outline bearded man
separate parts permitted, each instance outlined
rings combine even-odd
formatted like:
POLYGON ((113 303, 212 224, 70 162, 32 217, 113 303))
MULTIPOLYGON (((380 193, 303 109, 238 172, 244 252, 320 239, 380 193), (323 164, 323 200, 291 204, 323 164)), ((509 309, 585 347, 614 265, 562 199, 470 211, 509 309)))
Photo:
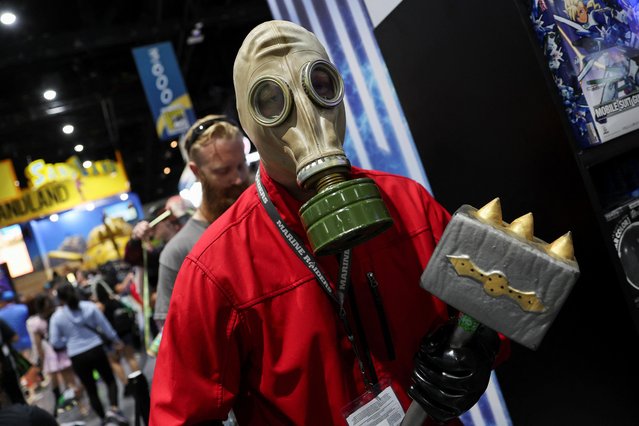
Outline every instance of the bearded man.
POLYGON ((177 274, 186 256, 209 225, 226 211, 249 185, 249 173, 244 152, 243 135, 237 126, 225 116, 209 115, 195 122, 186 134, 184 147, 189 157, 188 166, 202 185, 202 202, 193 215, 176 235, 170 240, 161 253, 154 318, 160 327, 166 318, 177 274))

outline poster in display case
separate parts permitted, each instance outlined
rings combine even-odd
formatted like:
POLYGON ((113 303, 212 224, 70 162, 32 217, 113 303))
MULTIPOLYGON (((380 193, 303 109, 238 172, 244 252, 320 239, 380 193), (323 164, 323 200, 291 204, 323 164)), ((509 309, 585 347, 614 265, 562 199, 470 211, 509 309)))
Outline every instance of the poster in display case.
POLYGON ((635 0, 533 0, 531 18, 536 36, 542 47, 555 84, 559 92, 566 112, 580 147, 587 147, 605 142, 639 128, 639 6, 635 0))

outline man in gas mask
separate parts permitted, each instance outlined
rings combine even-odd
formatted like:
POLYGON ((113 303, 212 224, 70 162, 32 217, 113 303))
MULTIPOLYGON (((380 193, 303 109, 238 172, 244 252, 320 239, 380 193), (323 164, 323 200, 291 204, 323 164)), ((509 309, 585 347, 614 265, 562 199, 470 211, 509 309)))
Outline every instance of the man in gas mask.
POLYGON ((260 153, 261 165, 255 182, 226 213, 209 228, 186 259, 177 278, 152 387, 151 425, 212 424, 225 418, 231 407, 241 425, 335 425, 353 422, 353 413, 361 406, 398 425, 413 396, 438 421, 448 421, 470 408, 484 391, 499 343, 495 333, 482 329, 466 349, 448 349, 444 329, 434 330, 448 322, 447 306, 419 287, 420 277, 450 216, 418 183, 404 177, 352 167, 342 149, 345 127, 342 79, 314 34, 290 22, 274 21, 261 24, 249 33, 235 59, 234 78, 240 122, 260 153), (382 399, 388 403, 381 408, 373 406, 382 399))

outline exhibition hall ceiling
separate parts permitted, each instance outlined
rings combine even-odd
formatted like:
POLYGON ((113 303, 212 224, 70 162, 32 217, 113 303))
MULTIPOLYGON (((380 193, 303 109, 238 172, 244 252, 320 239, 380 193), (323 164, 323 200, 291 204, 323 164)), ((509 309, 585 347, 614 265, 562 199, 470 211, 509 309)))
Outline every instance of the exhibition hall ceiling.
POLYGON ((116 149, 121 152, 133 190, 145 203, 177 192, 177 183, 183 164, 178 150, 170 148, 170 141, 159 141, 155 133, 154 124, 130 49, 140 46, 167 41, 171 41, 197 115, 222 112, 235 115, 232 81, 232 68, 235 55, 245 35, 258 23, 272 18, 266 0, 149 0, 133 1, 113 0, 102 2, 77 0, 71 1, 0 0, 0 12, 11 11, 17 18, 13 25, 0 25, 0 159, 12 158, 22 187, 26 186, 23 171, 28 162, 41 158, 49 163, 62 162, 76 154, 83 160, 98 160, 111 157, 116 149), (48 89, 56 90, 57 96, 47 101, 42 94, 48 89), (66 124, 74 125, 74 132, 66 135, 61 128, 66 124), (80 153, 73 149, 78 145, 84 146, 80 153), (172 169, 165 175, 165 167, 172 169))

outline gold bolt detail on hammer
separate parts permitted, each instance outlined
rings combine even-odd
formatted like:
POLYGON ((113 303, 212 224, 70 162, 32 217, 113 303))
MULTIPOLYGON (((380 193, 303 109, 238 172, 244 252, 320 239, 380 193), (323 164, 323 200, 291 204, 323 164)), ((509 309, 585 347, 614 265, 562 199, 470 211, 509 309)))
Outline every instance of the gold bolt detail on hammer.
POLYGON ((574 251, 571 232, 568 232, 551 243, 547 247, 547 252, 553 255, 562 259, 569 260, 574 260, 574 251))
POLYGON ((512 233, 526 240, 531 241, 533 240, 534 232, 534 221, 532 213, 527 213, 527 214, 516 219, 509 225, 505 228, 512 233))
POLYGON ((532 213, 528 213, 516 219, 511 223, 504 222, 502 218, 501 198, 497 197, 476 211, 476 215, 480 220, 497 228, 502 229, 510 233, 528 241, 540 243, 542 248, 549 254, 563 261, 575 261, 573 244, 571 232, 568 232, 549 244, 546 243, 534 237, 534 219, 532 213))
POLYGON ((500 199, 497 197, 477 211, 477 215, 483 220, 488 223, 492 223, 494 225, 499 226, 503 226, 502 211, 500 199))
POLYGON ((484 291, 489 295, 493 297, 506 296, 510 298, 518 304, 522 310, 529 312, 543 312, 545 308, 540 299, 536 296, 535 292, 524 292, 510 287, 508 280, 504 273, 497 271, 486 272, 477 267, 467 255, 461 255, 457 256, 447 255, 448 258, 459 276, 465 276, 473 279, 483 284, 484 291))

